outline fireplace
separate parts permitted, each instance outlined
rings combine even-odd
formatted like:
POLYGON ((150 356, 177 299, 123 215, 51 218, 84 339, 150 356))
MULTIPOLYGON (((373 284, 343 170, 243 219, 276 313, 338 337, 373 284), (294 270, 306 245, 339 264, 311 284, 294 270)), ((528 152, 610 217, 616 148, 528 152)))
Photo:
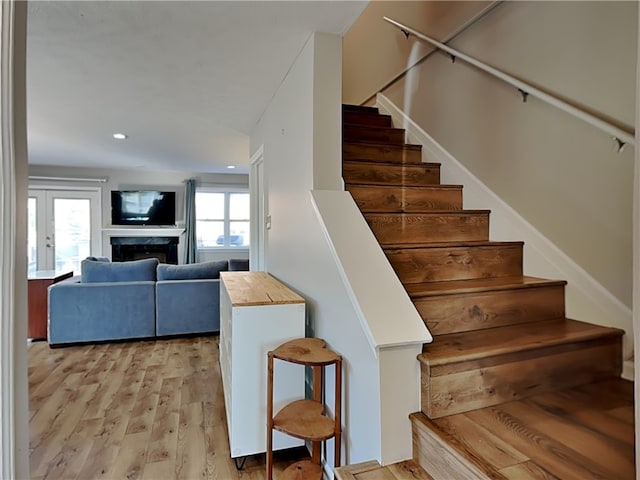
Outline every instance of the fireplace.
POLYGON ((118 237, 112 236, 110 240, 112 248, 112 261, 125 261, 149 258, 157 258, 161 263, 174 264, 178 264, 178 247, 179 237, 159 237, 155 236, 151 237, 135 236, 118 237))

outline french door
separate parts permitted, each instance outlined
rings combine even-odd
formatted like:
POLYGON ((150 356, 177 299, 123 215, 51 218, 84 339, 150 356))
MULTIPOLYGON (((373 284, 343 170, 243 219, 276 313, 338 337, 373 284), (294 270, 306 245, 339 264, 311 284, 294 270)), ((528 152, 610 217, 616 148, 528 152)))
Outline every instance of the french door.
POLYGON ((30 189, 28 200, 28 263, 29 273, 43 270, 72 271, 79 273, 81 260, 90 255, 101 255, 101 236, 100 232, 101 218, 100 189, 82 190, 66 190, 30 189))

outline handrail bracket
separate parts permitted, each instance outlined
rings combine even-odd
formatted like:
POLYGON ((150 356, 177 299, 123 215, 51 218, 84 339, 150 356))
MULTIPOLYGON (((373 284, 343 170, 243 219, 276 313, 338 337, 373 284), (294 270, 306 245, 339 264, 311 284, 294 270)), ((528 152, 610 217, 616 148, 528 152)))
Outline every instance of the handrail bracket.
POLYGON ((529 95, 529 93, 524 90, 520 88, 518 88, 518 92, 521 94, 523 103, 526 103, 529 95))

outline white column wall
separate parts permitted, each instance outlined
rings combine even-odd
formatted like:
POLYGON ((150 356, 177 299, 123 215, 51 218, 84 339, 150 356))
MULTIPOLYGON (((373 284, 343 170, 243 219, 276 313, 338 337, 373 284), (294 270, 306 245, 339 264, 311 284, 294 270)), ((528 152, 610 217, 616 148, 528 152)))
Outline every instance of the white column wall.
MULTIPOLYGON (((341 101, 340 83, 321 79, 340 77, 341 59, 341 38, 333 35, 316 33, 307 42, 251 136, 251 151, 255 152, 263 145, 268 208, 272 226, 267 232, 266 255, 269 272, 306 298, 308 334, 326 339, 329 346, 344 356, 343 375, 343 464, 381 458, 380 395, 378 363, 361 327, 313 209, 309 192, 315 188, 316 181, 326 187, 336 187, 335 172, 339 161, 340 123, 338 115, 341 101), (315 110, 322 103, 324 108, 315 110), (325 167, 333 173, 324 171, 325 167)), ((327 450, 327 460, 332 467, 332 445, 330 440, 327 450)), ((329 368, 325 384, 332 386, 333 375, 329 368)), ((332 387, 326 393, 328 400, 333 397, 332 387)))
POLYGON ((0 167, 0 397, 0 478, 17 479, 29 478, 28 449, 27 326, 27 281, 26 277, 27 239, 27 171, 25 65, 26 61, 26 3, 10 1, 0 3, 0 53, 1 63, 0 74, 1 144, 0 167))

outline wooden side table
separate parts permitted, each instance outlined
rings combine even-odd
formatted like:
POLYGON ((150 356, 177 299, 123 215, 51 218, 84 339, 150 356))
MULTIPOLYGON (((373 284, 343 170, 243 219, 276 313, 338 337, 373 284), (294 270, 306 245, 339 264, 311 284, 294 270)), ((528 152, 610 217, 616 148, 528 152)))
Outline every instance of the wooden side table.
POLYGON ((300 461, 289 466, 283 473, 281 480, 321 480, 323 476, 320 455, 321 442, 334 437, 334 467, 340 465, 341 442, 341 395, 342 357, 326 347, 324 340, 316 338, 301 338, 286 342, 273 351, 268 352, 267 433, 266 467, 267 480, 272 480, 273 460, 272 438, 274 430, 312 443, 312 461, 300 461), (301 365, 313 367, 313 399, 302 399, 293 401, 282 408, 274 417, 273 411, 274 359, 301 365), (334 419, 330 418, 325 411, 322 392, 324 367, 334 365, 335 377, 334 419))
POLYGON ((38 271, 28 274, 28 338, 35 340, 47 339, 48 294, 47 290, 49 286, 53 284, 73 276, 73 271, 67 272, 58 272, 52 270, 38 271))

